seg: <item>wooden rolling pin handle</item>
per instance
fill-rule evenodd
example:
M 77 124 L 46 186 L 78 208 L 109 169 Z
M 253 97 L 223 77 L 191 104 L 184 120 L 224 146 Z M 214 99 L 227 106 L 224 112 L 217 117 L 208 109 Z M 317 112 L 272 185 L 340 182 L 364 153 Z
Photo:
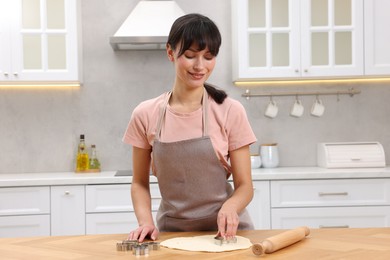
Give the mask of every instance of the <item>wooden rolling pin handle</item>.
M 256 255 L 261 255 L 265 253 L 272 253 L 278 250 L 293 244 L 301 240 L 311 233 L 310 232 L 309 228 L 304 226 L 305 227 L 300 227 L 287 231 L 281 233 L 277 235 L 270 237 L 266 239 L 260 243 L 255 243 L 252 247 L 252 252 Z

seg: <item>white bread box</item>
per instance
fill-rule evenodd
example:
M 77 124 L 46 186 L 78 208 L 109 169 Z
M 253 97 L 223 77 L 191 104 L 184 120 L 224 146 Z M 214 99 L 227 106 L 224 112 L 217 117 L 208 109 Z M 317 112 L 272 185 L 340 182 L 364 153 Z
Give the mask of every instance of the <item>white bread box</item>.
M 319 143 L 317 149 L 317 163 L 319 167 L 330 168 L 348 168 L 371 167 L 386 167 L 385 156 L 383 146 L 378 142 L 338 142 L 336 143 Z

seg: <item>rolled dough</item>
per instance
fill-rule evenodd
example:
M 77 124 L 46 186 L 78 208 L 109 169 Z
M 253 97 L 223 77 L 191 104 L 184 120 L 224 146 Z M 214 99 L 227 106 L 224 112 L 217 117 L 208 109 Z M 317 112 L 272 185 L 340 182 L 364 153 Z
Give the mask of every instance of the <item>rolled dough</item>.
M 165 240 L 160 243 L 161 246 L 169 248 L 188 251 L 209 252 L 220 252 L 231 251 L 250 248 L 252 244 L 249 239 L 240 236 L 236 236 L 238 242 L 234 243 L 225 243 L 221 245 L 216 245 L 214 239 L 215 235 L 202 235 L 204 236 L 183 237 L 179 237 Z

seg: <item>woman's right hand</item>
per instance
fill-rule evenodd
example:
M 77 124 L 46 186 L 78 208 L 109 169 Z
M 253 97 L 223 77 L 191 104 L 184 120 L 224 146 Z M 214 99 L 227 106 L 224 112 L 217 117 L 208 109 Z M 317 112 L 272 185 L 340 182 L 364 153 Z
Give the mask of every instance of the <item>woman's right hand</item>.
M 146 237 L 150 237 L 150 239 L 155 240 L 157 239 L 159 234 L 159 230 L 153 225 L 144 225 L 139 227 L 135 230 L 130 232 L 128 236 L 128 240 L 138 240 L 138 242 L 143 242 L 143 241 Z

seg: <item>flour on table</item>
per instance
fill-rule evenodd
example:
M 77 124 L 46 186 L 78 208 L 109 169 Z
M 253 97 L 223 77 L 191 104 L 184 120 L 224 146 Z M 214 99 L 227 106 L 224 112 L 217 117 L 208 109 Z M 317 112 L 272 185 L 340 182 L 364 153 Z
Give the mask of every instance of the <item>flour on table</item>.
M 237 243 L 225 243 L 221 245 L 216 244 L 214 239 L 215 235 L 202 235 L 204 236 L 183 237 L 179 237 L 166 240 L 160 243 L 161 246 L 169 248 L 183 250 L 187 251 L 210 252 L 220 252 L 231 251 L 250 248 L 252 244 L 249 239 L 240 236 L 236 236 L 237 240 Z

